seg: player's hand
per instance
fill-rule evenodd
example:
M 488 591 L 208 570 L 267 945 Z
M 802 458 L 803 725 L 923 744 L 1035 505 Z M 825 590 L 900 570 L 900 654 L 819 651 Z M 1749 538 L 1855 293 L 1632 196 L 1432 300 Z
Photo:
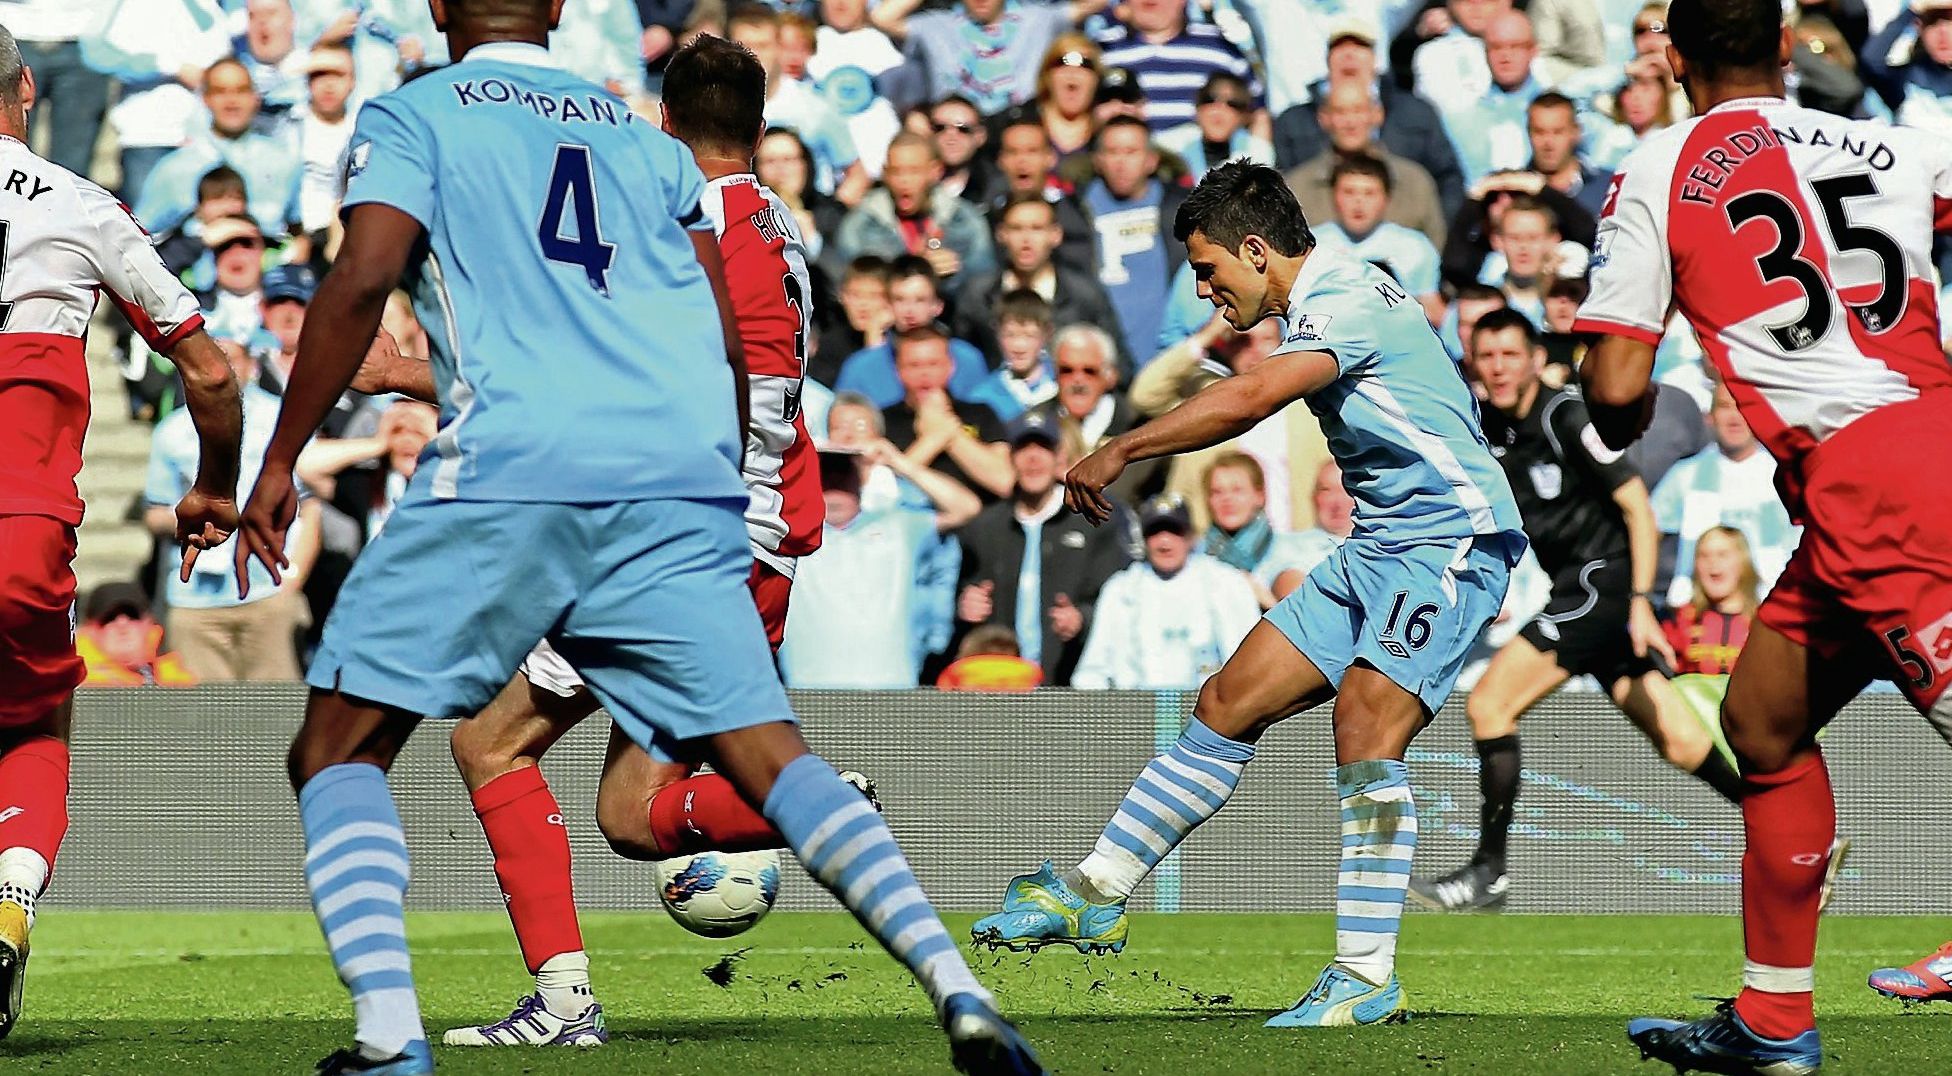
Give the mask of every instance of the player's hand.
M 396 52 L 403 65 L 410 67 L 420 64 L 426 59 L 426 54 L 424 44 L 418 36 L 414 35 L 400 37 L 396 44 Z
M 1635 656 L 1645 658 L 1651 653 L 1659 656 L 1665 660 L 1667 668 L 1672 669 L 1676 664 L 1676 655 L 1655 614 L 1651 601 L 1637 596 L 1631 599 L 1629 626 Z
M 1065 476 L 1066 504 L 1069 509 L 1079 514 L 1095 525 L 1101 525 L 1111 517 L 1114 505 L 1102 492 L 1123 473 L 1127 462 L 1117 439 L 1113 439 L 1078 463 Z
M 986 623 L 994 613 L 994 582 L 989 580 L 965 586 L 958 597 L 957 608 L 957 616 L 960 621 L 973 624 Z
M 1056 595 L 1048 616 L 1053 634 L 1063 641 L 1068 643 L 1077 637 L 1083 630 L 1084 622 L 1082 611 L 1073 604 L 1067 595 L 1061 593 Z
M 954 411 L 946 391 L 936 390 L 925 394 L 919 399 L 915 411 L 915 428 L 918 439 L 940 439 L 947 443 L 961 430 L 961 421 Z
M 238 527 L 239 516 L 235 498 L 209 494 L 193 486 L 175 506 L 176 539 L 184 551 L 178 579 L 187 583 L 200 552 L 222 545 Z
M 1453 27 L 1453 22 L 1446 7 L 1441 5 L 1424 11 L 1417 21 L 1417 33 L 1420 38 L 1427 39 L 1438 37 L 1448 32 Z
M 274 585 L 282 585 L 282 571 L 290 565 L 285 550 L 287 532 L 297 512 L 298 498 L 290 464 L 279 465 L 268 459 L 238 520 L 238 541 L 235 560 L 240 600 L 249 596 L 249 562 L 254 558 L 267 569 Z
M 962 264 L 956 252 L 946 246 L 934 246 L 925 249 L 921 254 L 929 263 L 939 278 L 946 279 L 955 275 L 960 271 Z
M 394 391 L 393 379 L 397 363 L 404 361 L 396 340 L 384 327 L 379 329 L 349 387 L 354 391 L 370 395 L 378 395 Z

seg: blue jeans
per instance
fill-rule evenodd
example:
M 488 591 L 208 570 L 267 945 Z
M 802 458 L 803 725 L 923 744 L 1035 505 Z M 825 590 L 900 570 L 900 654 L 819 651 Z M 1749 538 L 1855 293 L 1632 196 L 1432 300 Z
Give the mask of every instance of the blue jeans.
M 110 79 L 84 65 L 76 41 L 45 42 L 19 41 L 23 58 L 34 74 L 39 100 L 31 116 L 32 133 L 38 138 L 41 128 L 50 126 L 48 160 L 83 176 L 89 175 L 94 149 L 105 117 Z

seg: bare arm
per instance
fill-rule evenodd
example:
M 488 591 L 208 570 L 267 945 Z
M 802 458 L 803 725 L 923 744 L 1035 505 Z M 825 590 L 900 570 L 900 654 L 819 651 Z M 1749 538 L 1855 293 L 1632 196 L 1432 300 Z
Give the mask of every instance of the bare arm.
M 303 524 L 293 548 L 288 551 L 290 566 L 286 573 L 284 586 L 291 589 L 301 588 L 315 566 L 322 549 L 322 504 L 316 497 L 301 503 L 298 519 Z
M 395 393 L 438 406 L 438 397 L 433 378 L 431 362 L 406 356 L 400 352 L 397 342 L 389 332 L 383 328 L 378 331 L 351 384 L 355 391 L 375 395 Z
M 739 439 L 742 465 L 747 432 L 750 428 L 750 388 L 747 362 L 726 280 L 723 258 L 715 236 L 706 232 L 692 231 L 690 235 L 698 259 L 710 281 L 719 310 L 727 355 L 734 377 L 735 406 L 739 425 Z
M 919 466 L 885 440 L 873 448 L 870 458 L 893 469 L 898 475 L 915 485 L 930 501 L 935 508 L 937 533 L 945 533 L 965 525 L 981 511 L 982 503 L 978 496 L 953 478 L 925 466 Z
M 1641 435 L 1652 417 L 1654 392 L 1650 391 L 1656 349 L 1653 345 L 1624 337 L 1604 336 L 1587 352 L 1580 369 L 1584 400 L 1595 429 L 1609 449 L 1623 450 Z
M 1015 472 L 1010 462 L 1007 444 L 981 441 L 959 428 L 947 445 L 946 453 L 971 479 L 997 497 L 1008 496 L 1015 483 Z
M 336 477 L 349 467 L 383 456 L 387 450 L 385 438 L 376 437 L 314 440 L 301 451 L 294 465 L 295 474 L 319 496 L 329 499 L 336 494 Z
M 1652 509 L 1649 493 L 1643 481 L 1636 477 L 1622 484 L 1612 494 L 1615 503 L 1620 507 L 1629 538 L 1633 596 L 1631 600 L 1629 625 L 1636 654 L 1643 656 L 1650 650 L 1661 653 L 1672 667 L 1675 655 L 1659 623 L 1650 595 L 1654 589 L 1658 568 L 1661 535 Z
M 191 488 L 174 509 L 175 537 L 185 548 L 180 577 L 186 580 L 200 551 L 223 543 L 237 527 L 237 486 L 240 464 L 242 424 L 241 387 L 223 351 L 207 333 L 198 329 L 169 349 L 166 356 L 180 372 L 185 388 L 185 400 L 199 439 L 199 467 Z
M 906 37 L 908 28 L 908 18 L 920 4 L 920 0 L 886 0 L 875 7 L 869 17 L 872 24 L 897 41 L 901 41 Z

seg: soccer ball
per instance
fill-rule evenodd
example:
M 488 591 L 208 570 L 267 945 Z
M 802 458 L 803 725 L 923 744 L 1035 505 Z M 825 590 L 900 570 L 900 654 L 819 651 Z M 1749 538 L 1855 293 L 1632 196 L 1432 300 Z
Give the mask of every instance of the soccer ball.
M 751 928 L 769 912 L 779 893 L 781 859 L 776 850 L 748 852 L 708 852 L 662 860 L 655 864 L 659 895 L 666 910 L 675 921 L 692 933 L 715 938 L 733 937 Z

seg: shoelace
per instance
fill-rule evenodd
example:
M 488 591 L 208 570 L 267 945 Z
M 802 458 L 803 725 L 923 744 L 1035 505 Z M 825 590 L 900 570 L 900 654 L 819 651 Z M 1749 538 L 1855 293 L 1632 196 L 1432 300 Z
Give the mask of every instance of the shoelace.
M 484 1029 L 484 1033 L 499 1030 L 513 1031 L 517 1021 L 530 1021 L 537 1011 L 544 1007 L 537 995 L 531 994 L 522 998 L 510 1016 Z

